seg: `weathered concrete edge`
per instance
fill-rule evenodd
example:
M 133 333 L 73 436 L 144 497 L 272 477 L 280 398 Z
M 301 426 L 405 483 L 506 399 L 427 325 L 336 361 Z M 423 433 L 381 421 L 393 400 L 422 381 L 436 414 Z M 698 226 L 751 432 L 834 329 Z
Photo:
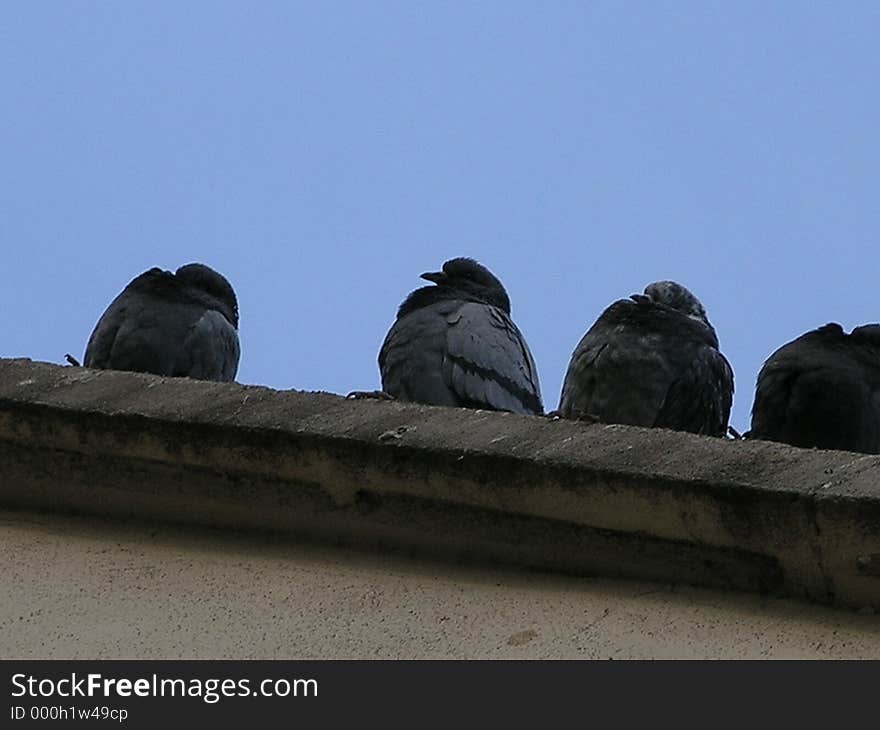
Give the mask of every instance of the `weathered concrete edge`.
M 880 459 L 841 452 L 806 451 L 773 444 L 735 443 L 662 431 L 578 424 L 494 413 L 377 402 L 351 402 L 337 396 L 61 367 L 21 360 L 0 360 L 0 439 L 26 459 L 4 458 L 0 470 L 0 498 L 5 506 L 66 509 L 239 527 L 265 527 L 381 541 L 391 545 L 430 549 L 431 543 L 551 569 L 622 574 L 758 589 L 777 588 L 823 601 L 880 608 L 880 497 L 876 484 Z M 98 464 L 115 462 L 117 475 L 140 473 L 128 489 L 110 471 L 97 490 L 89 481 Z M 65 489 L 57 489 L 57 475 L 30 476 L 39 460 L 71 476 Z M 76 467 L 61 465 L 76 454 Z

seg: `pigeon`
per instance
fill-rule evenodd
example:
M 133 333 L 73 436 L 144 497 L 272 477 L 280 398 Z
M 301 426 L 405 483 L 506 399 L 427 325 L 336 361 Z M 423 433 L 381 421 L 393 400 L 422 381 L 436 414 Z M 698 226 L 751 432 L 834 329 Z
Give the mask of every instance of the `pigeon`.
M 97 323 L 87 345 L 84 365 L 91 368 L 123 370 L 218 381 L 234 381 L 239 361 L 238 308 L 236 296 L 230 283 L 220 274 L 203 264 L 193 263 L 181 267 L 174 273 L 154 267 L 133 279 L 108 307 Z
M 486 268 L 471 258 L 454 258 L 444 263 L 441 272 L 421 274 L 422 278 L 435 284 L 414 290 L 403 302 L 379 352 L 378 360 L 384 392 L 399 400 L 425 404 L 495 410 L 534 415 L 544 413 L 536 366 L 523 336 L 510 317 L 510 301 L 502 283 Z
M 840 324 L 831 323 L 806 333 L 776 350 L 765 362 L 758 376 L 750 431 L 745 435 L 749 438 L 781 442 L 796 446 L 844 450 L 872 454 L 880 453 L 880 324 L 863 325 L 846 334 Z
M 686 287 L 671 281 L 658 281 L 647 286 L 644 292 L 616 302 L 607 308 L 579 342 L 572 355 L 562 389 L 559 415 L 566 418 L 649 427 L 657 427 L 715 436 L 726 436 L 734 386 L 731 366 L 719 350 L 718 339 L 699 300 Z

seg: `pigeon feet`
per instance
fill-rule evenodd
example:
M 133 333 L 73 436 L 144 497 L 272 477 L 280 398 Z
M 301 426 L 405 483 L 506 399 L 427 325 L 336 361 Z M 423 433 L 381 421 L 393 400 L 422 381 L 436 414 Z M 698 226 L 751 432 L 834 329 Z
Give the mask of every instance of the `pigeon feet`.
M 572 416 L 569 420 L 573 420 L 586 423 L 599 423 L 600 421 L 599 417 L 588 413 L 581 414 Z M 554 410 L 544 414 L 544 417 L 550 420 L 556 421 L 565 418 L 562 414 L 560 410 Z
M 346 399 L 355 400 L 365 399 L 386 400 L 395 400 L 394 397 L 383 391 L 376 390 L 374 391 L 352 391 L 346 395 Z

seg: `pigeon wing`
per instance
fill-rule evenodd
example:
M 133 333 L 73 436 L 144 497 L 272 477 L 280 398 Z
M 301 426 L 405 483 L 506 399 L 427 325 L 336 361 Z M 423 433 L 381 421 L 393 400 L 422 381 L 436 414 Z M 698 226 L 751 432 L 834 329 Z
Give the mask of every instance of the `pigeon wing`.
M 124 292 L 117 296 L 98 321 L 88 341 L 83 363 L 85 367 L 101 369 L 111 368 L 111 354 L 121 326 L 127 318 L 131 297 Z
M 111 305 L 99 321 L 88 343 L 84 364 L 89 367 L 151 373 L 158 375 L 171 375 L 178 345 L 166 326 L 165 307 L 157 306 L 146 297 L 136 292 L 123 292 Z
M 497 307 L 477 302 L 464 302 L 446 316 L 446 349 L 443 367 L 444 379 L 463 403 L 472 407 L 510 411 L 525 414 L 541 414 L 543 410 L 537 370 L 532 356 L 522 334 L 507 314 Z
M 840 449 L 870 453 L 880 453 L 880 370 L 876 365 L 880 348 L 880 333 L 874 324 L 859 328 L 847 336 L 837 324 L 830 324 L 801 336 L 780 348 L 769 357 L 759 373 L 752 413 L 750 437 L 788 443 L 795 446 Z
M 173 287 L 173 275 L 154 267 L 133 279 L 105 310 L 95 327 L 87 344 L 84 362 L 86 367 L 147 372 L 163 375 L 169 374 L 173 363 L 173 354 L 160 347 L 156 339 L 161 339 L 161 313 L 156 311 L 157 303 L 151 292 Z
M 711 436 L 724 436 L 727 429 L 734 388 L 733 371 L 725 357 L 711 346 L 704 344 L 695 349 L 686 362 L 681 362 L 680 375 L 672 381 L 657 415 L 654 426 L 663 427 Z M 684 353 L 692 348 L 683 348 Z
M 382 345 L 378 358 L 383 390 L 390 395 L 402 401 L 448 406 L 457 406 L 461 405 L 455 393 L 443 375 L 443 363 L 446 351 L 446 316 L 454 306 L 449 302 L 443 302 L 415 310 L 397 319 L 390 329 Z
M 237 372 L 240 353 L 239 339 L 235 327 L 219 312 L 209 308 L 196 320 L 186 335 L 174 364 L 173 375 L 205 380 L 224 381 L 233 381 Z
M 672 378 L 670 364 L 662 351 L 662 338 L 648 330 L 644 332 L 633 326 L 633 317 L 637 314 L 636 303 L 623 299 L 607 308 L 577 345 L 571 359 L 564 383 L 559 409 L 566 418 L 589 418 L 604 422 L 643 426 L 652 426 Z

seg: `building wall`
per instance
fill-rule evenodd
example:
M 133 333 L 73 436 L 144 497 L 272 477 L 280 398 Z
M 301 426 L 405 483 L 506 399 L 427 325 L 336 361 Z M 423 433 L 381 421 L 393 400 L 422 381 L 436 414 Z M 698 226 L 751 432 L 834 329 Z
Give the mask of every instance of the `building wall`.
M 5 557 L 4 591 L 0 592 L 0 654 L 5 658 L 492 658 L 877 658 L 880 654 L 880 620 L 877 616 L 753 594 L 603 578 L 574 578 L 486 565 L 409 558 L 400 554 L 325 547 L 270 536 L 155 525 L 132 525 L 91 518 L 75 518 L 17 511 L 0 513 L 0 551 Z

